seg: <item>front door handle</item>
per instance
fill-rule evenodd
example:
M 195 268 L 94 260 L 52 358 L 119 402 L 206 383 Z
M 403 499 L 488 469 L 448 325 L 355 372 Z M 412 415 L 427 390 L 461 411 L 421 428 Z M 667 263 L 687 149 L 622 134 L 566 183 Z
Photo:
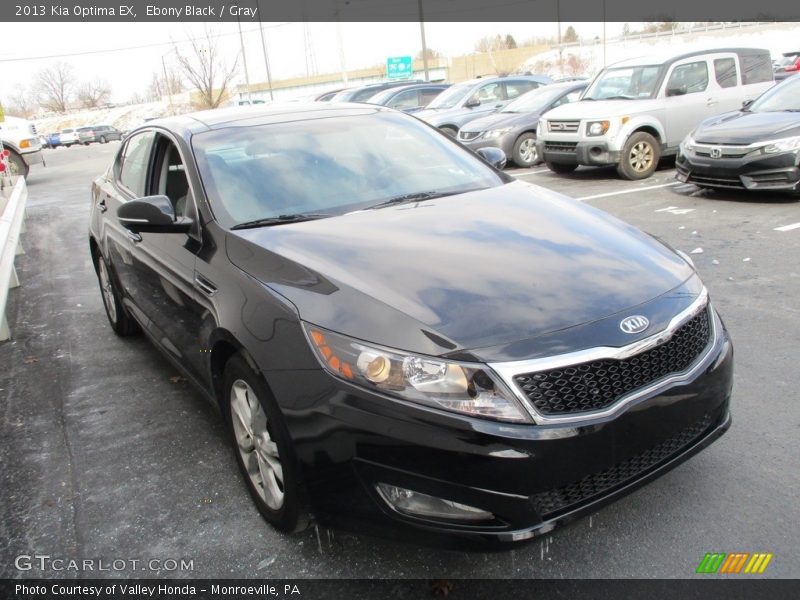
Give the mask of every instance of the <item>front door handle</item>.
M 133 243 L 137 243 L 142 241 L 142 239 L 141 235 L 135 232 L 128 230 L 126 232 L 127 236 Z
M 708 98 L 707 101 L 707 106 L 713 106 L 717 104 L 718 104 L 718 100 L 717 100 L 713 98 Z

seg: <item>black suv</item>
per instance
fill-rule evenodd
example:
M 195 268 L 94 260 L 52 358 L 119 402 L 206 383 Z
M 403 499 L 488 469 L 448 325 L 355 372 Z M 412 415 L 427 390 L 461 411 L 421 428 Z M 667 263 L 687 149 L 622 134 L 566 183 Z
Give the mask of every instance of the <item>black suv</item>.
M 243 478 L 259 510 L 272 525 L 287 532 L 303 527 L 311 514 L 323 522 L 370 524 L 393 530 L 506 542 L 525 540 L 595 509 L 668 471 L 718 438 L 730 425 L 729 402 L 733 377 L 732 342 L 689 260 L 653 238 L 589 206 L 507 176 L 489 163 L 505 161 L 499 148 L 481 149 L 477 154 L 411 116 L 379 106 L 331 104 L 298 107 L 217 110 L 149 122 L 128 135 L 109 169 L 93 182 L 89 243 L 109 323 L 119 336 L 142 332 L 222 411 Z

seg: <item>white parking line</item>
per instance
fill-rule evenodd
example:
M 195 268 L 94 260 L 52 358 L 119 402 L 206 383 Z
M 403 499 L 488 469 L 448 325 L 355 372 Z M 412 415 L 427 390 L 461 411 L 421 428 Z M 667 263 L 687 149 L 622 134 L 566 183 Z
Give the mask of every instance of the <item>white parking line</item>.
M 800 228 L 800 223 L 795 223 L 788 225 L 774 228 L 775 231 L 779 231 L 784 232 Z
M 512 177 L 519 177 L 549 171 L 548 167 L 542 169 L 526 171 L 518 171 L 510 173 Z
M 681 182 L 672 182 L 664 184 L 634 188 L 612 192 L 605 193 L 576 198 L 578 201 L 582 201 L 613 196 L 633 193 L 672 186 L 681 185 Z

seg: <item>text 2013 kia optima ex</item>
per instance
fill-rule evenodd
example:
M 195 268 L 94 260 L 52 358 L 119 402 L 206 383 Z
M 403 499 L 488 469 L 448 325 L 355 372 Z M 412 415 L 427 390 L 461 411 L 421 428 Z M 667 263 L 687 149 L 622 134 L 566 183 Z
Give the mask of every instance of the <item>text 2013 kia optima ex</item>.
M 728 429 L 732 373 L 732 345 L 701 281 L 687 260 L 655 239 L 591 207 L 506 176 L 490 163 L 501 160 L 493 148 L 480 157 L 416 118 L 384 108 L 342 104 L 335 107 L 235 108 L 153 121 L 129 134 L 109 170 L 93 182 L 90 245 L 109 322 L 120 336 L 142 331 L 223 411 L 246 485 L 264 518 L 280 530 L 297 530 L 313 516 L 324 522 L 448 540 L 510 542 L 527 539 L 632 491 L 699 451 Z

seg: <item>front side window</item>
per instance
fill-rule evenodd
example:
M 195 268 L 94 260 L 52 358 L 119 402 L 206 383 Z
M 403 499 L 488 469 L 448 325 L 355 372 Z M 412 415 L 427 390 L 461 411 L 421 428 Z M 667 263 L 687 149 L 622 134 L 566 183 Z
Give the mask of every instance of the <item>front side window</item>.
M 503 101 L 502 85 L 499 83 L 491 83 L 481 87 L 470 97 L 470 101 L 477 101 L 481 104 Z
M 334 215 L 369 207 L 392 198 L 419 193 L 452 194 L 501 185 L 507 181 L 476 156 L 445 138 L 431 127 L 401 113 L 370 113 L 372 114 L 310 119 L 298 122 L 221 129 L 195 135 L 192 144 L 206 194 L 217 218 L 226 226 L 284 215 L 312 213 Z
M 701 92 L 707 89 L 709 80 L 707 64 L 705 60 L 679 65 L 674 68 L 669 78 L 667 85 L 667 96 L 683 95 Z
M 133 136 L 128 140 L 120 157 L 119 180 L 125 187 L 137 197 L 141 197 L 145 195 L 146 178 L 149 164 L 150 152 L 155 133 L 151 132 L 143 132 Z
M 527 92 L 539 87 L 539 84 L 535 82 L 526 80 L 522 80 L 518 81 L 509 81 L 505 83 L 507 96 L 508 99 L 514 99 L 519 97 Z
M 714 60 L 715 75 L 717 83 L 723 88 L 735 87 L 737 84 L 737 73 L 736 62 L 734 58 L 723 58 Z
M 427 108 L 432 109 L 444 109 L 453 108 L 461 102 L 473 88 L 472 84 L 467 83 L 452 86 L 440 94 L 429 104 Z
M 418 90 L 414 89 L 415 90 L 407 90 L 399 93 L 389 102 L 388 106 L 395 109 L 401 110 L 409 108 L 419 107 Z

